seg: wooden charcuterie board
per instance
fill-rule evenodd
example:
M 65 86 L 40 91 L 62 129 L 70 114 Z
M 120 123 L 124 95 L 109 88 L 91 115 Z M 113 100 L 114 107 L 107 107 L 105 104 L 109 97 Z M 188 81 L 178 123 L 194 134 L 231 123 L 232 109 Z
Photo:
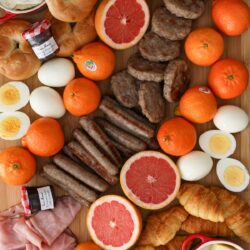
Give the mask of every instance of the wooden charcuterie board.
M 241 36 L 235 37 L 224 37 L 226 46 L 225 48 L 224 57 L 229 57 L 244 60 L 250 72 L 250 29 Z M 250 172 L 250 127 L 244 131 L 236 135 L 237 145 L 237 149 L 233 157 L 242 161 L 247 166 Z M 4 210 L 20 201 L 20 188 L 18 187 L 8 186 L 1 181 L 0 182 L 0 211 Z M 86 241 L 89 237 L 85 224 L 87 208 L 83 208 L 71 226 L 72 231 L 75 233 L 79 241 Z M 192 85 L 199 84 L 206 84 L 207 82 L 208 67 L 201 67 L 190 64 L 192 75 Z M 250 91 L 249 87 L 241 97 L 230 101 L 220 101 L 219 104 L 234 104 L 239 106 L 246 110 L 250 116 L 250 103 L 249 101 Z M 70 139 L 71 133 L 72 131 L 77 125 L 78 118 L 73 118 L 67 113 L 60 121 L 63 127 L 66 136 L 66 140 Z M 194 22 L 194 27 L 214 26 L 211 19 L 211 1 L 207 1 L 207 5 L 206 10 L 202 17 Z M 122 69 L 126 67 L 126 62 L 130 55 L 134 53 L 137 49 L 136 47 L 127 50 L 116 52 L 117 61 L 116 70 Z M 220 185 L 219 181 L 215 173 L 215 169 L 211 174 L 201 181 L 203 183 L 207 185 Z M 36 75 L 26 81 L 31 90 L 40 85 Z M 37 174 L 29 184 L 32 185 L 42 185 L 48 182 L 42 178 Z M 20 141 L 12 142 L 0 140 L 0 150 L 14 145 L 19 145 Z M 32 121 L 39 117 L 31 110 L 28 104 L 22 111 L 26 112 L 30 117 Z M 152 10 L 161 5 L 161 0 L 147 0 L 151 10 Z M 196 126 L 199 133 L 213 127 L 212 123 L 208 124 Z M 98 83 L 104 92 L 109 92 L 109 80 Z M 240 196 L 250 203 L 250 186 L 248 189 L 241 193 Z M 175 105 L 171 105 L 167 104 L 167 116 L 172 117 Z M 26 15 L 25 18 L 32 21 L 43 15 L 41 14 L 37 15 Z M 38 162 L 39 168 L 46 162 L 50 160 L 38 158 Z M 122 193 L 118 186 L 109 191 L 109 193 Z M 0 77 L 0 85 L 8 81 L 9 80 L 1 76 Z M 250 250 L 250 246 L 241 242 L 241 244 L 245 250 Z M 56 188 L 56 193 L 59 195 L 63 195 L 62 191 Z M 248 4 L 250 7 L 250 0 L 245 0 Z

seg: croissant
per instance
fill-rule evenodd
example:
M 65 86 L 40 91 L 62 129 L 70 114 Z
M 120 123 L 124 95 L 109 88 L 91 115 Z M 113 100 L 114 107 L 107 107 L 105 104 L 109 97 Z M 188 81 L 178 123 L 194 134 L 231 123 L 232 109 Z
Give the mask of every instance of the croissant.
M 223 222 L 224 220 L 224 215 L 223 210 L 220 206 L 215 194 L 208 188 L 202 185 L 198 184 L 188 183 L 184 183 L 181 187 L 177 196 L 181 205 L 184 206 L 185 210 L 194 216 L 199 217 L 203 219 L 208 220 L 215 222 Z
M 248 243 L 250 243 L 250 208 L 249 204 L 248 204 L 237 196 L 224 189 L 215 187 L 211 188 L 218 198 L 220 202 L 220 204 L 224 211 L 226 220 L 225 221 L 227 225 L 235 234 L 236 235 Z
M 155 247 L 149 246 L 140 246 L 135 248 L 134 250 L 180 250 L 183 242 L 186 237 L 187 236 L 178 236 L 174 237 L 171 241 L 169 241 L 167 245 Z
M 225 222 L 214 222 L 206 220 L 204 220 L 200 218 L 192 216 L 189 216 L 186 221 L 184 221 L 180 229 L 190 234 L 202 233 L 211 236 L 229 237 L 233 237 L 235 235 L 234 234 L 227 226 Z
M 183 207 L 179 206 L 174 206 L 176 207 L 171 208 L 166 211 L 158 213 L 152 214 L 148 219 L 145 227 L 141 235 L 141 237 L 138 243 L 138 246 L 150 246 L 154 247 L 162 245 L 165 245 L 171 240 L 175 237 L 176 233 L 180 228 L 182 224 L 186 219 L 188 216 L 188 214 Z

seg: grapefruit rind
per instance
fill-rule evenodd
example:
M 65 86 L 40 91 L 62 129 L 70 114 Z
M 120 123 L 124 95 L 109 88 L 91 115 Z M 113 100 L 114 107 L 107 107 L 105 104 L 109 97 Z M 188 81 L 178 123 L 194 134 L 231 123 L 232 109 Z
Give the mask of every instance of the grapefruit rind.
M 175 163 L 166 155 L 160 152 L 156 151 L 143 151 L 134 155 L 127 160 L 123 166 L 120 175 L 120 181 L 122 189 L 124 193 L 133 203 L 142 208 L 150 210 L 157 210 L 162 208 L 166 206 L 175 199 L 176 196 L 179 190 L 181 182 L 181 179 L 179 171 Z M 146 203 L 140 200 L 130 189 L 127 185 L 126 182 L 126 174 L 132 163 L 136 160 L 140 158 L 146 156 L 152 156 L 154 157 L 163 159 L 167 161 L 173 169 L 176 174 L 176 183 L 175 188 L 172 194 L 168 196 L 168 198 L 164 201 L 158 204 L 148 203 Z
M 144 25 L 141 29 L 139 33 L 131 42 L 118 44 L 118 43 L 113 42 L 111 38 L 106 34 L 104 25 L 106 16 L 109 9 L 116 1 L 117 0 L 103 0 L 99 6 L 96 12 L 95 21 L 95 27 L 98 35 L 101 39 L 104 42 L 112 48 L 114 49 L 121 50 L 129 48 L 133 46 L 139 42 L 145 33 L 149 25 L 150 17 L 150 12 L 147 3 L 143 0 L 137 0 L 137 4 L 138 2 L 140 4 L 145 15 Z
M 129 201 L 127 199 L 117 195 L 105 195 L 107 196 L 103 196 L 94 202 L 91 206 L 88 211 L 86 222 L 88 231 L 93 241 L 99 246 L 104 249 L 113 250 L 124 250 L 128 249 L 134 245 L 138 239 L 140 235 L 142 228 L 142 220 L 141 215 L 138 209 Z M 122 246 L 117 247 L 105 245 L 101 240 L 99 240 L 92 226 L 92 220 L 94 213 L 96 207 L 106 202 L 110 202 L 112 201 L 116 201 L 124 205 L 126 208 L 130 213 L 134 223 L 134 229 L 135 229 L 129 242 Z

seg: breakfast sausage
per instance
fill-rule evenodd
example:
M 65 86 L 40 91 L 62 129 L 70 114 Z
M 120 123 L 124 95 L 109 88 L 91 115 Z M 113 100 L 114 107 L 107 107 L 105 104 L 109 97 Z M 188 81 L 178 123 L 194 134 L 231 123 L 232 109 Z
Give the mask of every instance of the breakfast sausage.
M 79 122 L 81 126 L 85 131 L 103 150 L 110 158 L 114 163 L 114 164 L 118 165 L 118 166 L 122 164 L 122 160 L 121 156 L 119 152 L 110 141 L 106 134 L 104 132 L 98 125 L 96 122 L 91 119 L 87 117 L 82 117 Z
M 79 159 L 93 170 L 101 177 L 105 180 L 111 185 L 115 185 L 118 181 L 118 178 L 115 176 L 110 175 L 110 173 L 93 157 L 77 142 L 73 141 L 68 144 L 68 146 L 69 148 L 75 156 L 77 156 Z
M 144 137 L 139 137 L 140 139 L 146 143 L 149 149 L 155 150 L 159 149 L 159 145 L 157 140 L 155 139 L 157 138 L 153 138 L 149 139 Z
M 74 138 L 78 141 L 87 152 L 101 164 L 110 175 L 116 175 L 118 172 L 118 168 L 98 149 L 94 143 L 88 136 L 85 132 L 80 130 L 81 129 L 76 129 L 73 133 Z
M 77 163 L 81 163 L 81 162 L 77 157 L 73 155 L 67 145 L 66 144 L 63 148 L 63 150 L 62 150 L 64 154 L 70 158 L 72 160 Z
M 128 158 L 134 154 L 137 153 L 131 150 L 132 149 L 127 148 L 123 145 L 119 143 L 114 140 L 111 140 L 113 144 L 121 153 L 124 157 Z
M 41 172 L 40 175 L 41 176 L 46 179 L 48 180 L 59 187 L 66 192 L 72 197 L 83 205 L 83 206 L 90 207 L 90 202 L 78 195 L 74 192 L 71 190 L 70 190 L 61 183 L 60 183 L 55 179 L 52 177 L 48 175 L 44 172 Z
M 106 133 L 114 140 L 128 148 L 132 150 L 133 151 L 137 152 L 145 150 L 147 148 L 147 144 L 141 140 L 130 134 L 119 128 L 115 126 L 109 122 L 101 118 L 98 118 L 98 122 L 103 128 Z
M 51 176 L 57 182 L 55 183 L 59 183 L 64 186 L 68 191 L 68 189 L 75 193 L 79 196 L 90 202 L 94 202 L 98 197 L 95 191 L 92 190 L 83 184 L 66 173 L 53 164 L 48 164 L 42 167 L 44 172 L 47 176 Z
M 107 190 L 109 186 L 106 182 L 94 174 L 91 173 L 87 171 L 81 166 L 62 154 L 57 155 L 53 157 L 53 162 L 60 168 L 66 172 L 90 187 L 100 192 L 103 192 Z
M 119 127 L 120 127 L 134 135 L 137 136 L 139 135 L 147 138 L 151 138 L 155 135 L 154 129 L 148 126 L 142 122 L 131 115 L 115 101 L 109 97 L 105 96 L 107 97 L 104 97 L 100 105 L 100 110 L 106 115 L 107 119 Z

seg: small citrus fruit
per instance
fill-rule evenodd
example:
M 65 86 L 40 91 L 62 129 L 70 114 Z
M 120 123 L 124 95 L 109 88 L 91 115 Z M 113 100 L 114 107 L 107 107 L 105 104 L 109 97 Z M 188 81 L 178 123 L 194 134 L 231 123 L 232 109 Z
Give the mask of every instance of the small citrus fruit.
M 75 250 L 101 250 L 103 249 L 99 247 L 99 246 L 92 242 L 84 242 L 86 243 L 81 243 L 76 246 Z
M 74 51 L 73 59 L 75 63 L 76 63 L 79 70 L 84 76 L 92 80 L 94 80 L 98 81 L 107 79 L 112 73 L 115 67 L 115 61 L 116 61 L 114 53 L 108 46 L 102 43 L 98 42 L 94 42 L 86 45 L 81 49 L 75 52 Z
M 214 95 L 211 90 L 207 87 L 198 85 L 199 86 L 195 86 L 188 89 L 181 98 L 179 104 L 179 110 L 180 114 L 188 120 L 195 123 L 205 123 L 213 119 L 214 115 L 216 114 L 217 108 L 217 104 L 216 99 Z
M 64 104 L 66 109 L 72 114 L 76 116 L 81 116 L 89 114 L 97 109 L 98 106 L 101 98 L 101 93 L 99 87 L 92 81 L 85 78 L 76 78 L 68 83 L 64 90 L 63 97 Z
M 208 85 L 212 90 L 214 94 L 222 99 L 229 99 L 234 98 L 240 96 L 244 92 L 248 85 L 249 75 L 247 67 L 241 61 L 234 59 L 227 58 L 218 61 L 211 67 L 208 78 Z
M 213 29 L 208 27 L 203 27 L 205 28 L 200 28 L 196 29 L 189 34 L 185 42 L 185 52 L 189 60 L 195 64 L 202 66 L 207 66 L 211 65 L 219 59 L 223 53 L 224 49 L 224 41 L 222 36 L 218 32 Z
M 62 129 L 61 126 L 58 121 L 52 118 L 51 118 L 43 117 L 45 118 L 40 118 L 33 122 L 29 128 L 26 134 L 22 139 L 22 142 L 23 146 L 28 148 L 33 154 L 44 157 L 48 157 L 53 155 L 57 153 L 61 150 L 64 145 L 64 134 Z
M 7 184 L 14 185 L 23 185 L 30 181 L 33 176 L 35 175 L 36 169 L 36 161 L 35 159 L 29 151 L 23 148 L 19 147 L 11 147 L 4 150 L 0 153 L 0 176 Z
M 157 134 L 157 139 L 160 146 L 163 151 L 168 154 L 175 156 L 181 156 L 186 154 L 193 150 L 195 146 L 197 139 L 197 134 L 195 128 L 191 123 L 180 117 L 175 117 L 173 118 L 168 120 L 163 123 L 160 127 Z

